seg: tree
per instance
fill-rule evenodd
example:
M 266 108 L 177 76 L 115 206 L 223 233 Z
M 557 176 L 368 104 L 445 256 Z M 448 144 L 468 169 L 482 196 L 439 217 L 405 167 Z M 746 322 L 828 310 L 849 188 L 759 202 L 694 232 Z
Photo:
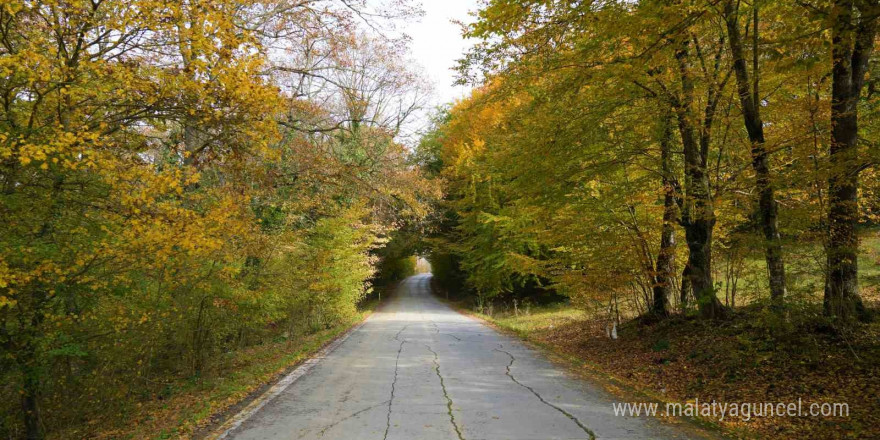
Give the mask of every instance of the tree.
M 688 285 L 692 286 L 702 314 L 708 318 L 724 315 L 724 308 L 718 301 L 712 276 L 712 236 L 716 221 L 709 165 L 717 113 L 730 73 L 724 62 L 724 44 L 712 31 L 711 24 L 700 20 L 706 10 L 699 7 L 685 13 L 677 6 L 654 1 L 635 5 L 615 2 L 583 5 L 564 4 L 530 7 L 506 1 L 494 1 L 480 12 L 481 20 L 472 26 L 467 35 L 484 39 L 462 64 L 464 77 L 475 77 L 466 70 L 475 66 L 485 78 L 502 78 L 501 87 L 513 90 L 533 90 L 540 86 L 557 81 L 581 91 L 600 83 L 605 90 L 597 90 L 595 97 L 582 92 L 578 98 L 594 105 L 596 115 L 614 103 L 630 107 L 632 99 L 660 98 L 676 117 L 685 160 L 682 190 L 677 199 L 681 208 L 680 222 L 684 229 L 689 252 L 685 273 Z M 636 254 L 647 278 L 653 279 L 657 268 L 644 251 Z M 572 141 L 585 146 L 595 141 L 591 137 Z M 615 90 L 616 97 L 601 92 Z M 672 176 L 665 174 L 666 179 L 674 186 Z M 704 105 L 700 111 L 694 107 L 699 104 Z M 655 170 L 663 165 L 654 163 Z M 635 241 L 643 244 L 644 237 Z
M 672 165 L 672 153 L 673 131 L 671 114 L 662 118 L 660 139 L 662 184 L 664 193 L 663 206 L 663 223 L 661 232 L 660 245 L 656 262 L 653 296 L 652 313 L 659 318 L 664 318 L 670 313 L 669 300 L 672 287 L 672 280 L 675 275 L 675 224 L 677 220 L 677 213 L 675 180 Z
M 758 48 L 758 4 L 753 5 L 752 37 L 753 65 L 750 76 L 744 53 L 744 44 L 738 21 L 740 3 L 729 0 L 724 5 L 724 15 L 727 31 L 727 37 L 732 58 L 733 69 L 735 73 L 741 110 L 751 146 L 752 166 L 756 175 L 756 186 L 758 194 L 758 206 L 762 232 L 764 236 L 765 257 L 768 269 L 771 299 L 776 309 L 781 309 L 786 292 L 785 267 L 778 224 L 778 207 L 775 196 L 775 192 L 770 172 L 769 155 L 765 146 L 764 123 L 760 115 L 759 76 L 758 61 L 759 57 Z
M 865 81 L 866 72 L 877 32 L 877 22 L 880 15 L 880 3 L 872 0 L 841 0 L 832 2 L 828 10 L 832 39 L 832 67 L 831 128 L 829 194 L 828 233 L 828 258 L 824 305 L 826 314 L 845 321 L 855 318 L 866 320 L 869 316 L 861 300 L 858 285 L 858 238 L 856 228 L 859 221 L 858 194 L 859 180 L 858 176 L 864 165 L 860 159 L 858 149 L 859 125 L 859 101 Z
M 707 97 L 704 113 L 698 118 L 694 109 L 694 79 L 692 75 L 690 37 L 686 34 L 680 36 L 674 57 L 678 65 L 678 78 L 681 94 L 670 93 L 669 97 L 678 119 L 679 133 L 683 143 L 685 170 L 684 196 L 681 221 L 685 231 L 688 248 L 687 275 L 702 315 L 709 318 L 721 317 L 725 310 L 716 296 L 712 274 L 712 253 L 713 231 L 716 221 L 708 170 L 711 133 L 720 93 L 728 78 L 721 79 L 720 55 L 716 55 L 715 62 L 707 78 Z

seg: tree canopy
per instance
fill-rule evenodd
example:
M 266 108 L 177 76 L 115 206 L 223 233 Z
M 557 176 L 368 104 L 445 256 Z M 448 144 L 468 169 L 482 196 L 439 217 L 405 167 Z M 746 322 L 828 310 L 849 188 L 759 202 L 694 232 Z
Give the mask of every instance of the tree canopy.
M 875 1 L 803 2 L 741 1 L 492 1 L 487 2 L 463 33 L 479 42 L 459 63 L 460 81 L 478 86 L 472 95 L 451 107 L 422 145 L 424 167 L 444 179 L 448 193 L 440 207 L 449 220 L 437 233 L 435 259 L 453 259 L 467 276 L 461 280 L 480 297 L 513 294 L 532 281 L 566 294 L 580 303 L 609 304 L 624 296 L 634 309 L 658 317 L 695 308 L 705 318 L 723 318 L 734 304 L 730 294 L 744 260 L 764 259 L 763 265 L 749 265 L 748 273 L 760 280 L 749 302 L 767 303 L 780 318 L 798 304 L 824 303 L 825 314 L 837 322 L 871 319 L 860 294 L 857 270 L 859 231 L 870 231 L 876 221 L 875 174 L 877 155 L 874 53 L 878 7 Z

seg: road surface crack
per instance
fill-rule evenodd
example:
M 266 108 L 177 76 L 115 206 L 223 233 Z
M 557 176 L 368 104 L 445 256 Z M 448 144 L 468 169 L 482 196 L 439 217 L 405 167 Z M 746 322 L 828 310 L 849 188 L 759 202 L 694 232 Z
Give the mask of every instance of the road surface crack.
M 387 440 L 388 434 L 390 429 L 391 423 L 390 424 L 392 409 L 393 402 L 395 395 L 395 391 L 396 383 L 398 378 L 399 364 L 400 357 L 403 347 L 407 340 L 402 340 L 400 344 L 396 359 L 395 366 L 393 382 L 392 382 L 389 401 L 387 401 L 388 405 L 387 417 L 386 422 L 386 428 L 384 433 L 383 440 Z M 398 335 L 407 327 L 405 327 L 398 333 Z
M 582 430 L 588 435 L 590 439 L 595 439 L 595 434 L 581 422 L 578 418 L 561 408 L 547 401 L 536 391 L 531 387 L 520 382 L 514 377 L 511 371 L 511 367 L 515 361 L 515 357 L 510 353 L 506 351 L 498 349 L 494 350 L 505 354 L 510 357 L 510 362 L 506 368 L 506 375 L 516 384 L 528 390 L 540 400 L 544 404 L 556 410 L 570 419 Z
M 325 427 L 320 431 L 319 436 L 323 437 L 322 436 L 329 430 L 343 422 L 375 408 L 388 404 L 391 401 L 389 400 L 365 408 L 355 412 Z
M 396 333 L 394 339 L 399 341 L 400 340 L 399 338 L 402 333 L 409 327 L 409 324 L 405 325 Z
M 434 328 L 435 334 L 442 334 L 453 338 L 457 340 L 458 341 L 462 341 L 462 339 L 452 334 L 448 333 L 441 332 L 438 325 L 437 325 L 435 321 L 430 321 Z
M 433 361 L 435 373 L 439 379 L 442 390 L 447 403 L 447 411 L 452 425 L 457 435 L 459 440 L 465 440 L 461 431 L 455 419 L 453 412 L 453 402 L 448 393 L 446 388 L 444 379 L 440 371 L 440 367 L 438 359 L 438 355 L 430 346 L 426 345 L 424 346 L 432 353 L 434 357 Z

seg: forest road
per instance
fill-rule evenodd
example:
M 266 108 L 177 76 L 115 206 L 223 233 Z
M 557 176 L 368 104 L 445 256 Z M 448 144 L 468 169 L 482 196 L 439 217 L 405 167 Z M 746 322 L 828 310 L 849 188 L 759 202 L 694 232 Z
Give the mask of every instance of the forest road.
M 251 414 L 238 417 L 244 420 L 223 435 L 228 439 L 447 440 L 527 440 L 613 438 L 617 439 L 672 438 L 704 438 L 693 430 L 681 430 L 652 418 L 616 417 L 612 404 L 619 401 L 597 386 L 574 378 L 516 339 L 501 334 L 476 319 L 459 314 L 431 296 L 430 275 L 412 276 L 402 282 L 393 298 L 304 373 Z

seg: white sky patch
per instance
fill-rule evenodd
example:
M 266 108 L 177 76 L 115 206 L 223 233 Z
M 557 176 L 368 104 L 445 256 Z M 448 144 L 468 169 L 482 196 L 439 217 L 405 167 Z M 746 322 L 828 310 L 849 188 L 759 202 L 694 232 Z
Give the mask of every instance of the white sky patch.
M 479 0 L 423 0 L 422 4 L 425 14 L 420 22 L 413 22 L 401 30 L 412 38 L 411 49 L 411 56 L 423 69 L 425 74 L 434 85 L 433 107 L 448 103 L 465 96 L 470 92 L 470 87 L 454 86 L 455 76 L 454 68 L 457 60 L 461 58 L 473 43 L 462 38 L 460 27 L 453 20 L 469 23 L 474 20 L 468 13 L 478 9 Z

